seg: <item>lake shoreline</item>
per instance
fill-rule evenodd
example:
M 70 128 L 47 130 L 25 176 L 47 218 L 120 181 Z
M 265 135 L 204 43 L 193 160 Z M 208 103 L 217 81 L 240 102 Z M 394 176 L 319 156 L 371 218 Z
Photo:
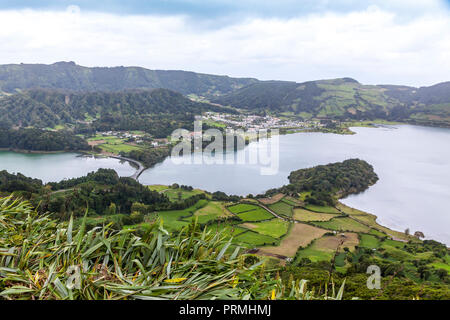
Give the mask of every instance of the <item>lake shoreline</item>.
M 350 201 L 340 199 L 353 208 L 360 208 L 368 213 L 374 212 L 381 224 L 387 226 L 394 231 L 409 228 L 413 231 L 423 231 L 427 239 L 437 239 L 441 242 L 448 243 L 448 232 L 442 229 L 448 224 L 448 217 L 437 212 L 445 212 L 442 208 L 448 200 L 440 196 L 449 187 L 445 179 L 448 174 L 448 163 L 442 160 L 447 158 L 444 146 L 448 144 L 448 129 L 415 125 L 383 123 L 379 126 L 350 127 L 358 133 L 350 136 L 337 134 L 328 135 L 302 131 L 298 135 L 286 134 L 280 141 L 282 147 L 280 153 L 282 165 L 276 176 L 262 178 L 254 169 L 260 169 L 256 166 L 207 166 L 193 165 L 188 167 L 184 165 L 176 166 L 170 161 L 170 156 L 155 166 L 144 171 L 137 181 L 144 185 L 179 183 L 214 192 L 219 190 L 229 194 L 247 195 L 251 193 L 256 194 L 287 183 L 286 176 L 292 170 L 340 161 L 351 158 L 361 158 L 374 166 L 381 180 L 366 192 L 358 195 Z M 436 212 L 432 218 L 422 218 L 419 210 Z M 400 181 L 395 172 L 399 170 L 403 171 L 409 167 L 413 168 L 416 164 L 420 166 L 401 175 Z M 415 200 L 423 197 L 411 192 L 411 188 L 425 193 L 425 201 Z M 112 155 L 95 154 L 83 152 L 82 154 L 93 157 L 108 157 Z M 22 171 L 16 169 L 20 165 L 11 160 L 10 171 Z M 415 158 L 411 167 L 409 156 L 410 152 L 414 152 Z M 22 154 L 55 154 L 39 152 L 26 152 Z M 39 168 L 30 174 L 38 176 Z M 422 179 L 428 179 L 429 184 L 423 184 Z M 441 185 L 437 189 L 433 187 L 435 182 Z M 101 167 L 109 167 L 107 160 Z M 411 201 L 416 204 L 417 209 L 409 204 Z M 405 145 L 412 145 L 410 149 L 404 149 Z M 131 176 L 132 172 L 120 175 Z M 433 145 L 442 147 L 433 149 Z M 54 178 L 46 181 L 58 181 Z M 66 152 L 55 152 L 62 155 Z M 392 141 L 400 137 L 404 139 Z M 67 178 L 74 174 L 68 173 Z M 15 152 L 8 149 L 3 151 Z
M 22 154 L 52 154 L 71 153 L 80 153 L 80 151 L 68 151 L 64 150 L 58 151 L 40 151 L 34 150 L 20 149 L 0 148 L 0 151 L 5 151 L 17 153 Z

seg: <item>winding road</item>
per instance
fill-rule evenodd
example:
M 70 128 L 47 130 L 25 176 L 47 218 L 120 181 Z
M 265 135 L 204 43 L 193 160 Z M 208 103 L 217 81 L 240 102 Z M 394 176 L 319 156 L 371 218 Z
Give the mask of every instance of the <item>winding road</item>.
M 111 155 L 110 157 L 125 161 L 127 161 L 136 165 L 138 168 L 135 173 L 131 176 L 129 177 L 137 181 L 139 177 L 147 168 L 140 162 L 136 160 L 130 158 L 119 156 Z

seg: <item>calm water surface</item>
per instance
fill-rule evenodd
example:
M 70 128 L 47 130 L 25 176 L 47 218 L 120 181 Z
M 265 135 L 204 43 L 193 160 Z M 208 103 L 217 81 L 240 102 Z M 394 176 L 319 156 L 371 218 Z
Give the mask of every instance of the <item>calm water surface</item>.
M 294 170 L 354 158 L 360 158 L 372 164 L 380 179 L 376 184 L 363 193 L 349 197 L 343 200 L 345 204 L 377 215 L 379 223 L 403 232 L 407 227 L 413 232 L 420 230 L 428 237 L 450 244 L 450 129 L 402 125 L 393 127 L 367 128 L 353 128 L 357 135 L 341 135 L 317 133 L 303 133 L 280 136 L 280 168 L 278 174 L 271 176 L 261 176 L 259 165 L 177 165 L 170 159 L 143 173 L 139 181 L 145 184 L 163 184 L 180 183 L 211 191 L 221 190 L 227 193 L 243 195 L 261 193 L 268 189 L 281 186 L 288 183 L 288 174 Z
M 143 173 L 139 181 L 144 184 L 167 184 L 178 183 L 192 186 L 210 191 L 223 191 L 230 194 L 248 195 L 262 193 L 268 189 L 281 186 L 288 183 L 287 177 L 291 171 L 352 158 L 360 158 L 372 164 L 380 180 L 365 192 L 342 200 L 345 204 L 377 215 L 380 223 L 394 229 L 402 231 L 409 227 L 412 232 L 420 230 L 428 237 L 450 244 L 450 129 L 445 129 L 403 125 L 402 126 L 373 128 L 353 128 L 357 135 L 340 135 L 317 133 L 303 133 L 281 136 L 279 145 L 280 153 L 279 172 L 274 175 L 264 176 L 260 174 L 260 166 L 247 164 L 217 165 L 177 165 L 170 158 Z M 131 176 L 135 170 L 127 163 L 114 159 L 99 159 L 79 157 L 74 154 L 35 155 L 0 152 L 0 170 L 5 169 L 11 172 L 20 172 L 28 176 L 39 178 L 46 182 L 81 176 L 102 167 L 115 169 L 122 176 Z M 250 147 L 237 153 L 248 153 Z
M 81 177 L 92 171 L 96 171 L 100 168 L 110 168 L 115 170 L 121 176 L 131 176 L 135 171 L 128 162 L 124 162 L 117 159 L 109 158 L 97 158 L 82 156 L 75 153 L 39 154 L 31 154 L 8 152 L 0 151 L 0 170 L 6 170 L 11 173 L 15 173 L 19 172 L 27 176 L 40 179 L 45 183 L 50 182 L 54 182 L 70 178 Z

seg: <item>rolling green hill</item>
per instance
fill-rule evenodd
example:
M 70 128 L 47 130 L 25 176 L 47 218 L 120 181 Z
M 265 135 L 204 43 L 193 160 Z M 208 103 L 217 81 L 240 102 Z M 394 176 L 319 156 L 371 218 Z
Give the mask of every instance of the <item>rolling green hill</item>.
M 313 118 L 322 118 L 366 120 L 382 119 L 398 121 L 407 121 L 420 124 L 445 125 L 450 126 L 450 82 L 438 84 L 434 86 L 417 88 L 402 86 L 385 86 L 363 85 L 353 79 L 347 78 L 340 79 L 313 81 L 303 83 L 272 81 L 254 83 L 230 93 L 212 100 L 215 103 L 244 109 L 282 113 L 288 112 L 298 115 L 305 119 Z
M 181 71 L 150 70 L 138 67 L 91 68 L 79 66 L 72 62 L 59 62 L 50 65 L 36 64 L 22 64 L 0 65 L 0 110 L 6 101 L 17 100 L 17 92 L 33 92 L 37 89 L 62 90 L 96 95 L 92 92 L 113 93 L 134 90 L 145 90 L 162 88 L 188 95 L 204 97 L 217 104 L 253 111 L 266 111 L 277 113 L 293 114 L 304 119 L 317 118 L 327 118 L 345 120 L 369 120 L 382 119 L 394 121 L 405 121 L 416 124 L 450 126 L 450 81 L 427 87 L 418 88 L 394 85 L 364 85 L 351 78 L 311 81 L 300 83 L 284 81 L 261 81 L 251 78 L 235 78 Z M 44 123 L 49 122 L 60 123 L 46 107 L 36 113 L 43 113 Z M 73 118 L 73 109 L 63 114 L 58 113 L 58 117 Z M 91 109 L 97 107 L 89 100 L 86 101 Z M 24 101 L 25 104 L 36 105 L 31 101 Z M 167 105 L 162 102 L 162 110 Z M 89 114 L 93 119 L 97 114 Z

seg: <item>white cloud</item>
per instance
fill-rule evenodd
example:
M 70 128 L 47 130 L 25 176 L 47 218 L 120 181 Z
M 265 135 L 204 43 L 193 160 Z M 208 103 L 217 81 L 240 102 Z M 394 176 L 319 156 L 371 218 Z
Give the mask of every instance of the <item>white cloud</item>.
M 301 81 L 348 76 L 353 77 L 364 83 L 391 83 L 417 85 L 427 85 L 450 79 L 450 19 L 447 13 L 439 10 L 430 10 L 404 22 L 394 13 L 371 5 L 367 10 L 339 14 L 330 12 L 289 19 L 249 19 L 239 23 L 213 29 L 200 29 L 190 25 L 189 18 L 181 16 L 139 16 L 106 14 L 80 11 L 75 7 L 62 12 L 26 10 L 0 11 L 0 63 L 49 63 L 64 60 L 90 66 L 137 65 L 154 69 L 179 69 L 236 76 L 250 76 L 265 79 L 277 79 Z M 424 5 L 424 0 L 416 0 L 415 5 Z M 399 5 L 405 0 L 395 0 L 393 4 Z

